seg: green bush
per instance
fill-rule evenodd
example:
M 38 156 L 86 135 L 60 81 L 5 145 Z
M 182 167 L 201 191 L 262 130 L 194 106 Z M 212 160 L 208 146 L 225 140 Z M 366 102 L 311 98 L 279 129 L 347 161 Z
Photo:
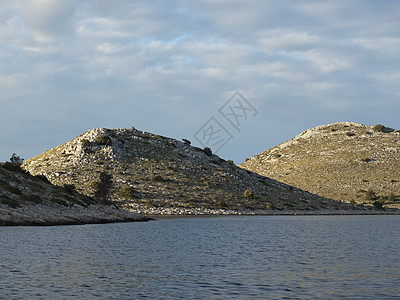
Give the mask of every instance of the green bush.
M 164 182 L 166 180 L 160 175 L 156 175 L 152 177 L 152 181 L 160 182 Z
M 123 185 L 118 189 L 116 194 L 120 197 L 122 198 L 131 199 L 138 198 L 135 193 L 134 189 L 131 187 L 127 185 Z
M 205 147 L 203 150 L 204 152 L 207 156 L 211 156 L 212 155 L 212 151 L 209 147 Z
M 108 174 L 104 172 L 101 172 L 99 177 L 100 181 L 95 183 L 92 183 L 92 185 L 95 189 L 95 198 L 105 201 L 107 201 L 109 191 L 112 185 L 112 175 Z
M 394 193 L 392 192 L 390 192 L 388 196 L 388 202 L 394 202 L 396 200 L 395 197 Z
M 271 210 L 275 209 L 275 205 L 273 203 L 267 202 L 265 206 L 267 208 L 265 209 Z
M 106 135 L 103 134 L 96 137 L 95 142 L 99 145 L 107 145 L 105 146 L 111 145 L 112 141 L 110 137 Z
M 223 200 L 221 200 L 216 203 L 216 207 L 220 209 L 223 209 L 227 207 L 227 203 Z
M 184 138 L 182 140 L 185 144 L 190 145 L 191 143 L 192 142 Z
M 370 201 L 376 200 L 377 199 L 377 195 L 376 194 L 372 189 L 368 189 L 365 194 L 365 200 Z
M 86 139 L 82 139 L 81 142 L 83 146 L 88 147 L 90 146 L 90 141 Z
M 350 137 L 355 135 L 355 133 L 351 132 L 346 132 L 346 136 L 349 136 Z
M 244 191 L 244 196 L 245 198 L 249 198 L 250 199 L 254 197 L 254 194 L 252 190 L 248 189 Z
M 380 200 L 376 200 L 378 201 L 375 201 L 372 203 L 375 208 L 378 209 L 383 209 L 383 204 L 384 202 Z
M 381 124 L 377 124 L 375 125 L 374 125 L 372 129 L 376 132 L 381 132 L 383 133 L 392 131 L 390 129 Z

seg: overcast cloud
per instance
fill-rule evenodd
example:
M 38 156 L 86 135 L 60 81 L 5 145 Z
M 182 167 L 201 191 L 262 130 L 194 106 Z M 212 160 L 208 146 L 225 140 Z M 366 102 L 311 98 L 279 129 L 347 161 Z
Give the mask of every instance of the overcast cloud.
M 198 145 L 192 136 L 212 115 L 219 119 L 218 109 L 238 90 L 258 111 L 257 116 L 242 123 L 239 132 L 221 119 L 222 123 L 234 137 L 218 154 L 237 163 L 286 140 L 306 129 L 319 125 L 340 121 L 352 121 L 373 125 L 379 123 L 400 129 L 399 113 L 400 89 L 400 2 L 387 0 L 299 1 L 262 0 L 242 1 L 232 0 L 206 1 L 58 0 L 0 0 L 0 105 L 2 114 L 0 120 L 0 161 L 8 160 L 13 152 L 29 158 L 75 137 L 86 130 L 97 127 L 117 128 L 134 126 L 139 129 L 176 138 L 186 138 Z

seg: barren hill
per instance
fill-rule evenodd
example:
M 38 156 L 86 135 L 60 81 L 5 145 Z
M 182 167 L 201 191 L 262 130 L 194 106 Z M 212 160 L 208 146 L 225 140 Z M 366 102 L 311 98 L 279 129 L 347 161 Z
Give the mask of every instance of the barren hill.
M 316 127 L 305 131 L 294 138 L 275 147 L 259 154 L 241 164 L 241 167 L 271 178 L 325 197 L 348 202 L 364 203 L 368 204 L 379 199 L 385 202 L 385 207 L 397 203 L 396 199 L 400 194 L 400 135 L 399 131 L 380 125 L 371 126 L 348 122 L 341 122 Z
M 80 193 L 98 198 L 110 200 L 122 207 L 141 213 L 186 213 L 191 210 L 197 213 L 209 213 L 218 209 L 235 211 L 248 210 L 296 209 L 309 210 L 322 209 L 346 209 L 350 207 L 332 200 L 322 198 L 235 166 L 232 162 L 226 161 L 215 155 L 208 148 L 202 149 L 191 146 L 188 140 L 181 141 L 133 129 L 111 129 L 97 128 L 86 132 L 73 140 L 26 161 L 22 166 L 33 175 L 41 174 L 54 184 L 61 185 L 67 184 L 74 185 Z

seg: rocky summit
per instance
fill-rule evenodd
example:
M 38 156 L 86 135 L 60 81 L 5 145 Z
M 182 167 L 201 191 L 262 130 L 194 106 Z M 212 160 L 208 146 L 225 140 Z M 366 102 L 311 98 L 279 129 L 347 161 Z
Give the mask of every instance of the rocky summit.
M 397 207 L 400 193 L 400 131 L 380 125 L 371 126 L 348 122 L 341 122 L 320 126 L 305 131 L 294 138 L 247 160 L 239 166 L 245 169 L 249 170 L 322 196 L 337 200 L 354 203 L 373 204 L 386 207 Z
M 238 167 L 231 161 L 226 161 L 216 155 L 208 148 L 203 149 L 191 146 L 189 141 L 185 139 L 181 141 L 134 129 L 113 129 L 97 128 L 86 132 L 71 141 L 47 151 L 24 162 L 22 167 L 34 175 L 42 175 L 54 184 L 74 186 L 78 192 L 87 196 L 110 201 L 123 208 L 136 212 L 150 214 L 190 214 L 233 213 L 261 211 L 303 210 L 308 211 L 323 209 L 357 209 L 354 206 L 327 199 Z

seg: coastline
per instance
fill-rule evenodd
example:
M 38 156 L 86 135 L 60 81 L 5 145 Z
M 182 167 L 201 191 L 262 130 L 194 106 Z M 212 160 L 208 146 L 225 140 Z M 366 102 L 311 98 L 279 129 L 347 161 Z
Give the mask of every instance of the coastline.
M 0 205 L 0 226 L 47 226 L 70 225 L 101 224 L 112 223 L 135 222 L 144 222 L 152 220 L 163 219 L 189 217 L 205 217 L 228 216 L 302 216 L 313 215 L 317 216 L 332 215 L 400 215 L 400 210 L 394 209 L 377 210 L 368 208 L 352 210 L 336 210 L 332 209 L 316 210 L 241 210 L 190 208 L 159 208 L 128 210 L 117 208 L 113 206 L 92 205 L 85 207 L 78 205 L 67 207 L 56 204 L 51 205 L 33 204 L 29 204 L 21 207 L 11 208 L 5 205 Z
M 400 215 L 400 210 L 396 209 L 388 209 L 380 210 L 364 208 L 365 209 L 345 210 L 326 209 L 320 210 L 247 210 L 242 210 L 238 211 L 234 210 L 193 208 L 153 208 L 149 209 L 131 210 L 132 212 L 147 216 L 155 219 L 179 217 L 224 216 L 268 216 L 291 215 Z
M 55 204 L 51 205 L 31 204 L 20 207 L 14 208 L 4 205 L 0 205 L 0 226 L 45 226 L 68 225 L 101 224 L 123 222 L 145 222 L 151 220 L 149 217 L 140 215 L 121 209 L 116 208 L 111 206 L 93 205 L 86 207 L 75 205 L 68 207 Z

